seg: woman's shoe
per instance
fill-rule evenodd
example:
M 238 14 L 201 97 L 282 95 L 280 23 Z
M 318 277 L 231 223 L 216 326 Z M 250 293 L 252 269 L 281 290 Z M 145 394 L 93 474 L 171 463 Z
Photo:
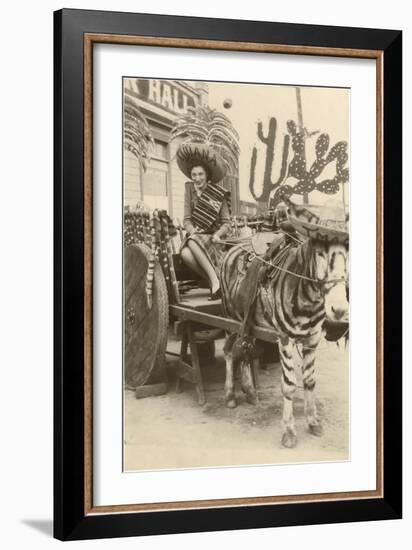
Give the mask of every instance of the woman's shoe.
M 209 298 L 209 301 L 214 301 L 219 299 L 222 297 L 221 288 L 219 287 L 213 294 L 211 290 L 211 294 Z

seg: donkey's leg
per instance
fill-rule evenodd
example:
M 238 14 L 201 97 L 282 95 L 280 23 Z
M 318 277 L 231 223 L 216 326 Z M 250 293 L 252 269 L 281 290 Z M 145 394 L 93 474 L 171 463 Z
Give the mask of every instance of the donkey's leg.
M 254 377 L 252 371 L 252 360 L 248 361 L 241 361 L 241 387 L 246 396 L 246 399 L 250 404 L 255 405 L 257 404 L 258 400 L 257 394 L 255 386 Z
M 225 390 L 225 398 L 226 406 L 230 408 L 235 408 L 237 404 L 235 396 L 234 379 L 234 365 L 232 351 L 225 352 L 226 369 Z
M 289 343 L 285 344 L 279 343 L 279 347 L 282 370 L 281 386 L 283 397 L 283 426 L 282 445 L 289 448 L 295 447 L 297 443 L 297 438 L 294 424 L 293 407 L 293 397 L 296 390 L 296 381 L 295 368 L 293 354 L 295 343 L 289 339 Z
M 310 433 L 317 436 L 321 436 L 323 433 L 323 427 L 318 417 L 316 405 L 315 385 L 316 385 L 315 369 L 316 349 L 320 339 L 320 333 L 309 337 L 305 342 L 303 348 L 303 357 L 302 370 L 304 393 L 304 405 L 305 415 Z

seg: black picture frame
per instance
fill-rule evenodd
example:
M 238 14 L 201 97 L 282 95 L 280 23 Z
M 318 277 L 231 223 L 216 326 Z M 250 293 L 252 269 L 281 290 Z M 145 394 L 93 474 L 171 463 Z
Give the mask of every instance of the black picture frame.
M 54 13 L 54 111 L 55 115 L 54 136 L 54 324 L 54 537 L 66 540 L 225 530 L 390 519 L 400 518 L 402 514 L 402 191 L 402 31 L 199 18 L 65 9 Z M 91 513 L 86 510 L 85 497 L 88 482 L 85 473 L 85 417 L 88 413 L 84 380 L 85 350 L 85 186 L 84 80 L 85 70 L 85 36 L 89 33 L 123 36 L 138 36 L 280 45 L 294 47 L 318 48 L 365 51 L 378 50 L 382 63 L 382 146 L 383 226 L 383 328 L 383 372 L 382 393 L 383 435 L 382 443 L 383 463 L 382 497 L 374 498 L 236 506 L 115 513 Z

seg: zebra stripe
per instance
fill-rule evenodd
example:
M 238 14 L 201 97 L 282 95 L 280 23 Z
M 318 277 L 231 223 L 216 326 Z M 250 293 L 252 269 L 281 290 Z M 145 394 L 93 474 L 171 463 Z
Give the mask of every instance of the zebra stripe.
M 324 299 L 317 284 L 307 279 L 301 279 L 282 270 L 285 270 L 308 277 L 315 277 L 314 268 L 313 251 L 311 243 L 307 241 L 297 246 L 292 244 L 285 247 L 272 261 L 273 267 L 267 266 L 257 297 L 254 322 L 258 326 L 265 326 L 269 324 L 281 335 L 298 339 L 305 337 L 319 329 L 325 318 Z M 227 315 L 238 320 L 242 320 L 242 314 L 237 307 L 239 288 L 250 262 L 248 255 L 252 254 L 253 250 L 251 245 L 240 245 L 232 248 L 225 256 L 220 272 L 224 311 Z

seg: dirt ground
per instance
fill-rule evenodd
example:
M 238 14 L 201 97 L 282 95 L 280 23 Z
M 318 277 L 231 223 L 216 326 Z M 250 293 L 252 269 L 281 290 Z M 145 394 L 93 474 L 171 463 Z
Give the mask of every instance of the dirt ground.
M 281 419 L 283 402 L 280 389 L 281 366 L 277 363 L 269 364 L 266 369 L 259 369 L 258 378 L 259 403 L 255 406 L 247 404 L 239 387 L 237 389 L 238 405 L 236 409 L 229 409 L 225 406 L 223 389 L 225 372 L 221 341 L 217 342 L 216 363 L 202 366 L 206 398 L 205 406 L 198 406 L 195 388 L 190 384 L 183 381 L 183 393 L 175 393 L 174 361 L 173 356 L 167 356 L 167 369 L 169 381 L 169 389 L 166 395 L 136 399 L 133 391 L 125 391 L 125 423 L 124 470 L 167 469 L 259 464 L 294 463 L 299 462 L 348 460 L 349 453 L 349 363 L 347 350 L 322 340 L 319 346 L 317 365 L 317 398 L 318 410 L 324 426 L 324 435 L 320 437 L 313 436 L 308 432 L 303 414 L 303 388 L 298 388 L 294 400 L 295 422 L 298 438 L 298 446 L 292 450 L 281 447 Z M 178 343 L 171 340 L 167 349 L 178 352 Z

